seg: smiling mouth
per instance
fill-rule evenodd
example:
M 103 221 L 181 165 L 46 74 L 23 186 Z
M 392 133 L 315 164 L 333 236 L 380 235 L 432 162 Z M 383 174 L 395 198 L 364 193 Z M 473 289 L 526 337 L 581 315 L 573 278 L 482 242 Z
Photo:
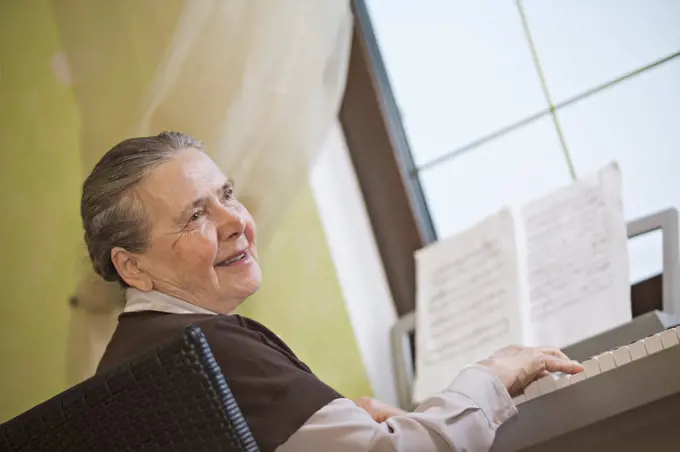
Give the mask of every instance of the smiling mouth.
M 245 251 L 227 259 L 216 264 L 216 266 L 222 266 L 220 267 L 229 266 L 238 263 L 244 260 L 248 257 L 248 253 L 249 252 Z

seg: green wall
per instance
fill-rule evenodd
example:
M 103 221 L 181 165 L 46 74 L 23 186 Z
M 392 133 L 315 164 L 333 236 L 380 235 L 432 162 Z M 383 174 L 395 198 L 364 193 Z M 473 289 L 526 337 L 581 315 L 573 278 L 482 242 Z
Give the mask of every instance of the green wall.
M 79 192 L 83 174 L 110 145 L 129 134 L 132 127 L 126 120 L 124 100 L 141 95 L 148 84 L 159 56 L 159 37 L 170 35 L 181 1 L 168 1 L 151 22 L 141 19 L 152 12 L 154 3 L 131 1 L 93 3 L 77 0 L 0 2 L 0 195 L 3 218 L 0 224 L 0 282 L 4 299 L 0 300 L 0 423 L 65 388 L 65 346 L 69 314 L 68 300 L 80 275 L 83 254 L 78 209 Z M 254 317 L 274 330 L 327 382 L 350 397 L 369 394 L 370 388 L 359 354 L 311 193 L 308 187 L 301 191 L 274 236 L 271 247 L 262 256 L 265 278 L 262 291 L 242 308 L 241 313 Z M 54 73 L 54 56 L 65 49 L 92 48 L 92 42 L 99 42 L 108 57 L 96 60 L 96 70 L 88 71 L 88 57 L 77 61 L 79 73 L 90 76 L 79 79 L 74 92 Z M 92 76 L 105 77 L 106 90 Z M 76 26 L 88 17 L 87 26 Z M 144 34 L 143 24 L 153 29 Z
M 0 1 L 0 205 L 3 211 L 0 226 L 0 285 L 2 292 L 0 305 L 0 422 L 52 395 L 63 388 L 65 379 L 64 360 L 69 295 L 77 277 L 77 257 L 80 253 L 79 242 L 81 236 L 78 213 L 79 186 L 81 179 L 78 112 L 71 89 L 60 82 L 52 70 L 53 57 L 61 50 L 58 32 L 50 1 Z

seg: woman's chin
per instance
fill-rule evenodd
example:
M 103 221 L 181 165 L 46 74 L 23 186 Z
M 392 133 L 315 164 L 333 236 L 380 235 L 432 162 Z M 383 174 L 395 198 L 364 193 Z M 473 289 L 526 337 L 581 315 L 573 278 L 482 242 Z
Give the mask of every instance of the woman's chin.
M 248 261 L 234 266 L 216 267 L 215 270 L 219 283 L 221 295 L 221 299 L 241 300 L 241 302 L 259 290 L 261 284 L 262 274 L 257 260 L 249 258 Z
M 246 298 L 256 293 L 260 289 L 261 283 L 259 278 L 254 278 L 249 281 L 241 288 L 241 292 L 244 298 Z
M 233 282 L 222 286 L 222 291 L 224 298 L 237 299 L 243 300 L 243 301 L 255 293 L 260 289 L 261 281 L 259 271 L 257 275 L 249 275 L 250 277 L 241 279 L 237 282 Z

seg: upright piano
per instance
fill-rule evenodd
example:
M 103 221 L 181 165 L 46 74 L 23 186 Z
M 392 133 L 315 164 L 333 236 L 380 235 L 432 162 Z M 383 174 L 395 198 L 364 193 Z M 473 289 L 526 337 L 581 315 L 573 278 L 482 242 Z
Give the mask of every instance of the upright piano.
M 680 266 L 678 240 L 678 214 L 674 208 L 628 223 L 628 237 L 632 238 L 656 230 L 662 230 L 663 250 L 663 272 L 631 286 L 633 321 L 563 349 L 569 357 L 583 363 L 586 371 L 573 376 L 551 375 L 531 384 L 514 400 L 520 413 L 499 428 L 492 452 L 553 452 L 572 451 L 663 452 L 680 452 Z M 413 312 L 401 318 L 391 333 L 396 382 L 400 407 L 412 410 L 411 390 L 414 377 L 414 337 L 415 319 Z

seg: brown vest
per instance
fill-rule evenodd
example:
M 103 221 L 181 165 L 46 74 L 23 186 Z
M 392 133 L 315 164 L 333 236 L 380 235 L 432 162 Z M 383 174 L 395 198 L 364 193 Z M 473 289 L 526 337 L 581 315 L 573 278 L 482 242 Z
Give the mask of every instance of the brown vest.
M 169 338 L 179 336 L 184 328 L 191 324 L 199 326 L 205 335 L 213 353 L 262 452 L 273 451 L 282 444 L 309 419 L 311 415 L 341 395 L 318 379 L 275 334 L 259 323 L 237 315 L 175 314 L 145 311 L 121 314 L 119 324 L 98 366 L 97 373 L 103 373 L 113 368 L 137 354 L 159 345 Z

